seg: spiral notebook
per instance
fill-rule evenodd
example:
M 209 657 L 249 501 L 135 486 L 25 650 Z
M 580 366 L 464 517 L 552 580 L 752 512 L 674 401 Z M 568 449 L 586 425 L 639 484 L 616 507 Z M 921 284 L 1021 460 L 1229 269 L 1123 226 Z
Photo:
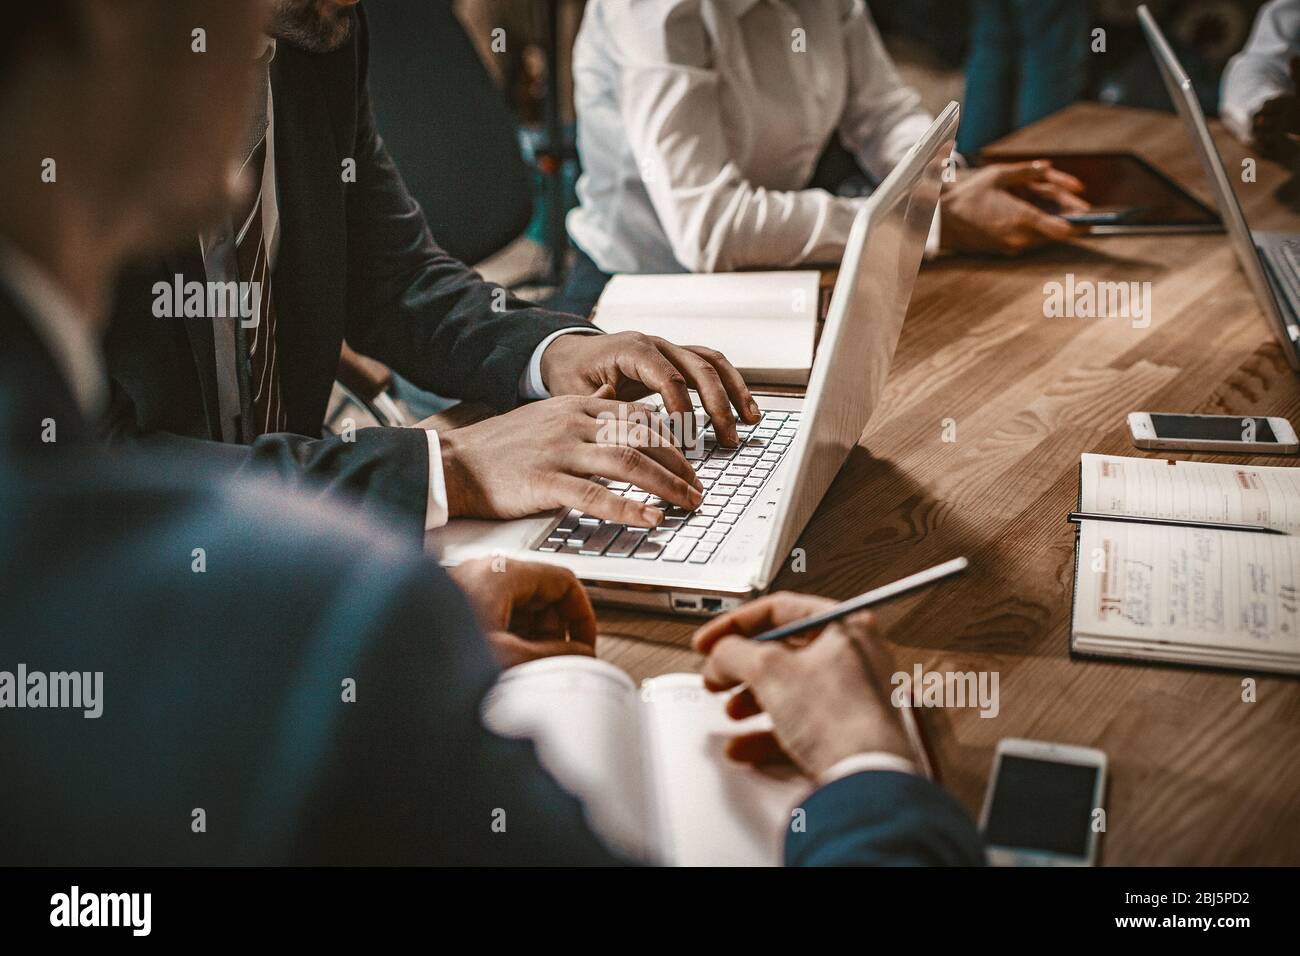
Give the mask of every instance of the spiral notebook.
M 1080 512 L 1255 525 L 1278 529 L 1287 534 L 1084 520 L 1078 532 L 1071 648 L 1078 655 L 1163 662 L 1293 674 L 1300 673 L 1300 468 L 1220 464 L 1086 454 L 1081 457 Z

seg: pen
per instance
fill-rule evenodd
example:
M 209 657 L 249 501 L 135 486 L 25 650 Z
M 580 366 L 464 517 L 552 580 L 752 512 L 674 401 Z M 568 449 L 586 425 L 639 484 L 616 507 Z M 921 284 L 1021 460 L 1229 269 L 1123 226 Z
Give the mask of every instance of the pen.
M 939 782 L 936 762 L 929 745 L 929 741 L 923 733 L 912 704 L 912 691 L 909 677 L 907 684 L 907 696 L 904 704 L 899 708 L 905 732 L 923 775 L 934 782 Z
M 752 639 L 758 641 L 767 641 L 784 639 L 835 621 L 855 612 L 936 582 L 965 570 L 969 566 L 966 557 L 959 557 L 838 603 L 825 611 L 762 633 Z
M 759 634 L 752 639 L 759 641 L 779 640 L 825 625 L 855 612 L 934 583 L 965 570 L 970 565 L 966 557 L 959 557 L 869 591 L 834 606 L 826 611 Z M 937 765 L 913 709 L 909 684 L 907 702 L 899 708 L 904 730 L 921 771 L 926 778 L 937 781 Z
M 1139 516 L 1077 512 L 1071 512 L 1068 516 L 1068 522 L 1077 523 L 1086 520 L 1093 520 L 1125 523 L 1155 525 L 1212 530 L 1242 531 L 1271 534 L 1286 535 L 1286 531 L 1266 526 L 1217 522 L 1210 522 L 1172 518 L 1154 518 Z

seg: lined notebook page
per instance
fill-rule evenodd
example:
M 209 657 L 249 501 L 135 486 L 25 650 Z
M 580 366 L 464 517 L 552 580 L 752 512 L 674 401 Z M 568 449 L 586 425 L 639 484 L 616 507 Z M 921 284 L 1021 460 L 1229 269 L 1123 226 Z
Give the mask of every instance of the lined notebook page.
M 1278 528 L 1292 534 L 1300 534 L 1300 468 L 1220 464 L 1084 454 L 1081 465 L 1081 510 L 1088 512 L 1252 524 Z
M 763 715 L 739 722 L 727 717 L 723 708 L 726 695 L 708 692 L 699 674 L 671 674 L 645 681 L 642 690 L 643 724 L 647 732 L 652 763 L 653 804 L 657 810 L 666 860 L 680 866 L 734 866 L 779 865 L 782 860 L 785 833 L 791 823 L 791 812 L 813 787 L 790 767 L 756 769 L 730 760 L 723 751 L 728 738 L 771 728 L 770 720 Z
M 1074 625 L 1076 632 L 1199 647 L 1220 647 L 1240 653 L 1269 656 L 1300 653 L 1300 580 L 1300 538 L 1267 534 L 1086 521 L 1081 524 Z

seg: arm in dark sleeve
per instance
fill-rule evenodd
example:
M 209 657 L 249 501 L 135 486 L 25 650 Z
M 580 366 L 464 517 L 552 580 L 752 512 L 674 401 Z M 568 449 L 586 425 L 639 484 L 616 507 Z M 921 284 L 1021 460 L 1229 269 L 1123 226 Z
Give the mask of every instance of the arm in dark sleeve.
M 295 490 L 342 500 L 394 523 L 415 535 L 424 534 L 429 484 L 429 441 L 422 429 L 388 428 L 359 428 L 348 441 L 341 437 L 315 439 L 288 433 L 261 435 L 250 445 L 230 444 L 139 426 L 131 398 L 118 382 L 113 382 L 110 406 L 101 430 L 108 443 L 166 456 L 176 468 L 193 477 L 209 480 L 262 475 Z
M 449 397 L 481 401 L 500 411 L 516 406 L 520 379 L 535 349 L 548 335 L 563 328 L 591 326 L 583 319 L 530 306 L 447 254 L 434 241 L 420 207 L 412 197 L 376 129 L 365 74 L 366 41 L 363 17 L 359 17 L 362 64 L 360 71 L 359 108 L 355 148 L 356 181 L 348 185 L 349 300 L 346 339 L 353 348 L 392 367 L 419 386 Z
M 531 743 L 501 738 L 484 729 L 480 707 L 498 672 L 471 612 L 450 579 L 434 566 L 372 562 L 367 572 L 346 582 L 344 613 L 330 616 L 339 633 L 321 635 L 322 643 L 354 644 L 350 674 L 356 678 L 356 703 L 347 704 L 332 734 L 334 749 L 300 818 L 306 822 L 294 841 L 302 849 L 297 862 L 404 865 L 608 865 L 626 862 L 608 851 L 587 825 L 580 802 L 564 790 L 542 769 Z M 314 733 L 331 733 L 317 721 Z
M 965 811 L 937 785 L 916 775 L 887 771 L 869 771 L 842 778 L 814 792 L 804 803 L 803 829 L 788 831 L 785 844 L 785 864 L 792 866 L 950 865 L 975 866 L 984 864 L 981 840 Z

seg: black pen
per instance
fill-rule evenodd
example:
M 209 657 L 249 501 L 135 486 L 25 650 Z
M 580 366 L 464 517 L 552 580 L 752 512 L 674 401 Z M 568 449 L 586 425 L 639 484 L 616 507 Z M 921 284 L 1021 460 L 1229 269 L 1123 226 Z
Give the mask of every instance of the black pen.
M 823 612 L 762 633 L 754 637 L 754 641 L 768 641 L 784 639 L 824 625 L 866 608 L 961 572 L 969 566 L 966 557 L 959 557 L 862 594 L 838 604 Z
M 1068 522 L 1075 523 L 1088 520 L 1214 530 L 1224 530 L 1286 535 L 1287 532 L 1273 527 L 1233 523 L 1211 522 L 1172 518 L 1154 518 L 1142 516 L 1078 512 L 1071 512 L 1068 516 Z

